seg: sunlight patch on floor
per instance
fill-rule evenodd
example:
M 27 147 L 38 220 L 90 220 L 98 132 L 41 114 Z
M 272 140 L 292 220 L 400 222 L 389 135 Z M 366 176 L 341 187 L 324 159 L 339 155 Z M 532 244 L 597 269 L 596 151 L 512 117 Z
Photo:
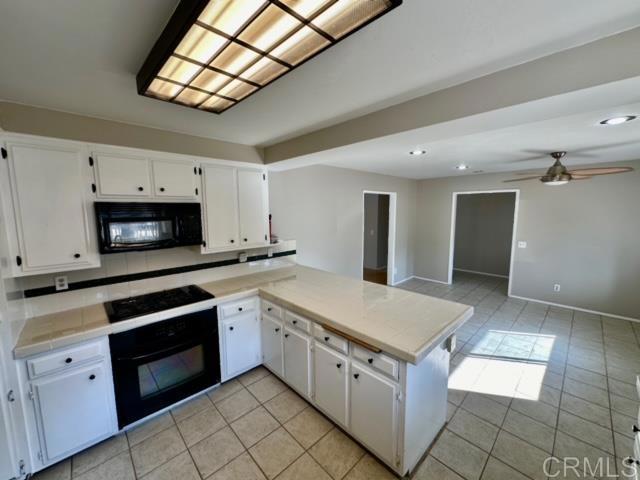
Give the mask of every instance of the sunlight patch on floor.
M 535 401 L 539 399 L 546 368 L 546 364 L 551 354 L 555 337 L 550 335 L 491 330 L 478 342 L 460 364 L 453 367 L 449 380 L 449 389 L 466 391 L 515 398 L 522 398 Z

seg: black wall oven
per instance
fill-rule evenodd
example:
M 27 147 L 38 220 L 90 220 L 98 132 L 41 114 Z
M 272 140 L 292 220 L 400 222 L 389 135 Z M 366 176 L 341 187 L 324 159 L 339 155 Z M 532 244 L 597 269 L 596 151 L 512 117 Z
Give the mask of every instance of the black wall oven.
M 128 251 L 134 251 L 167 248 L 179 246 L 198 245 L 202 243 L 201 211 L 200 204 L 196 203 L 144 203 L 122 202 L 95 202 L 95 207 L 100 253 L 104 254 Z
M 220 364 L 217 321 L 217 309 L 213 308 L 177 317 L 109 336 L 119 427 L 121 428 L 212 386 L 220 382 Z

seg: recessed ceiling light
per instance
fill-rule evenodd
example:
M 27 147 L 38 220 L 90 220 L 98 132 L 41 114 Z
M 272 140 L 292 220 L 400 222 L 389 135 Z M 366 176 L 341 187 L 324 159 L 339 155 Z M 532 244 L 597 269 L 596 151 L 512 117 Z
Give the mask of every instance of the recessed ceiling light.
M 414 155 L 416 156 L 423 155 L 424 155 L 428 152 L 425 150 L 417 149 L 409 152 L 410 155 Z
M 138 94 L 214 113 L 221 113 L 300 65 L 401 4 L 402 0 L 182 0 L 179 4 L 137 75 Z
M 469 167 L 466 165 L 462 164 L 455 167 L 458 170 L 467 170 Z
M 636 119 L 638 117 L 631 115 L 627 115 L 629 116 L 624 116 L 616 117 L 604 120 L 600 122 L 600 124 L 607 125 L 617 125 L 625 123 Z

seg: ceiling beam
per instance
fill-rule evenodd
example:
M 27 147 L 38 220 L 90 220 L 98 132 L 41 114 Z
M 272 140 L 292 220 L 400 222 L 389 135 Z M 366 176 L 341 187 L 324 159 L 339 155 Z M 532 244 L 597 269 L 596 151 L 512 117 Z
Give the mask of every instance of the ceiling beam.
M 551 97 L 565 94 L 640 76 L 640 62 L 635 61 L 640 40 L 640 27 L 547 56 L 398 104 L 378 111 L 269 146 L 264 147 L 264 162 L 270 164 L 306 156 L 372 139 L 414 130 Z

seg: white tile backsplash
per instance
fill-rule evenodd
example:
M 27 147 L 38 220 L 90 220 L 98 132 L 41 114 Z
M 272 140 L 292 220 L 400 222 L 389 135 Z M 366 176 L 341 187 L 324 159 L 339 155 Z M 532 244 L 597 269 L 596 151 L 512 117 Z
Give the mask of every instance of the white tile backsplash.
M 105 302 L 111 300 L 192 284 L 198 284 L 287 266 L 295 262 L 295 255 L 255 262 L 251 262 L 153 278 L 65 292 L 30 298 L 25 301 L 28 316 L 33 317 Z M 72 272 L 64 272 L 59 275 L 68 275 L 71 282 L 136 273 L 236 258 L 239 252 L 202 255 L 197 248 L 185 247 L 147 252 L 136 252 L 106 255 L 101 256 L 102 266 L 98 269 L 83 270 Z M 53 285 L 54 274 L 20 278 L 19 283 L 23 289 L 39 288 Z M 296 250 L 296 241 L 283 241 L 271 247 L 275 252 Z M 249 255 L 259 255 L 267 253 L 267 249 L 248 250 Z

